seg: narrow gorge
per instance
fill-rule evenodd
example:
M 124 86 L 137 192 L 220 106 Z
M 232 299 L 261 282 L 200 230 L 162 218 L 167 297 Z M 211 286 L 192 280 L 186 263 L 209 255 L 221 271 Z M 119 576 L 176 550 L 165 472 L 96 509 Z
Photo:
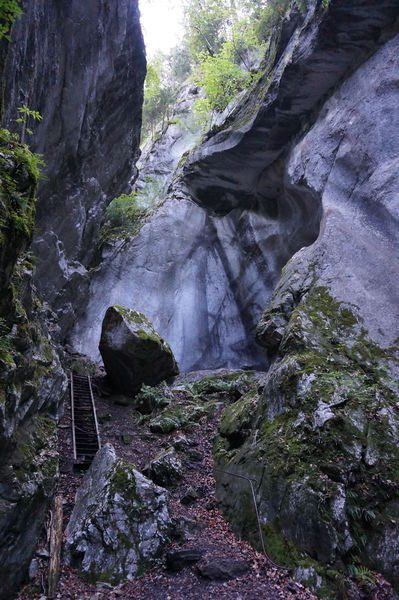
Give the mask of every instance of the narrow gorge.
M 0 21 L 10 25 L 0 32 L 1 113 L 0 158 L 0 598 L 204 598 L 398 599 L 399 571 L 399 0 L 251 0 L 257 11 L 278 11 L 260 53 L 249 52 L 251 80 L 205 127 L 196 117 L 196 107 L 205 94 L 193 76 L 182 82 L 165 119 L 144 140 L 141 111 L 152 69 L 141 27 L 139 0 L 23 0 L 14 21 L 0 4 Z M 98 441 L 93 456 L 78 464 L 77 394 L 92 398 Z M 56 574 L 58 596 L 46 585 L 55 549 L 48 543 L 54 523 L 54 497 L 63 504 L 61 568 Z M 142 203 L 134 208 L 134 221 L 110 225 L 115 198 Z

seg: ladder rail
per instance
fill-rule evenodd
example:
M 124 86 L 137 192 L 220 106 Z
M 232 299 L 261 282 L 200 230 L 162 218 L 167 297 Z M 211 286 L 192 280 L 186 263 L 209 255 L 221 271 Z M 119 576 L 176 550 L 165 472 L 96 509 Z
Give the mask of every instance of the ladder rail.
M 98 424 L 96 411 L 93 393 L 92 388 L 91 379 L 90 375 L 88 375 L 88 379 L 90 392 L 91 399 L 93 411 L 94 420 L 97 438 L 98 444 L 98 448 L 100 449 L 101 447 L 101 443 Z
M 75 435 L 75 417 L 74 396 L 73 375 L 72 371 L 70 374 L 70 384 L 71 406 L 71 420 L 72 434 L 73 452 L 73 456 L 75 462 L 77 459 L 76 438 Z
M 80 376 L 70 372 L 71 419 L 73 452 L 74 464 L 76 468 L 86 469 L 91 463 L 97 451 L 101 448 L 101 444 L 93 390 L 90 376 Z

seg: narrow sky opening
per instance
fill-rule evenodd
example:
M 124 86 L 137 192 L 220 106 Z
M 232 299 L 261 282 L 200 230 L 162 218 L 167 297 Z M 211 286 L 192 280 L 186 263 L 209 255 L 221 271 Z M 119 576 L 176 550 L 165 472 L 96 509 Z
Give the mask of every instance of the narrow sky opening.
M 167 54 L 172 48 L 179 45 L 181 41 L 183 32 L 182 22 L 183 18 L 183 9 L 181 0 L 140 0 L 139 5 L 140 5 L 141 21 L 148 59 L 152 58 L 156 52 L 160 51 Z

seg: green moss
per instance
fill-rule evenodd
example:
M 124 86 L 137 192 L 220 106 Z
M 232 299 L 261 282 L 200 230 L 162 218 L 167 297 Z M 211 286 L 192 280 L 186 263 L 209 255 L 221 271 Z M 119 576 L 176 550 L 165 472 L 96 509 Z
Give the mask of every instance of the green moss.
M 142 504 L 137 492 L 137 488 L 135 478 L 131 466 L 127 463 L 120 461 L 114 471 L 110 485 L 111 493 L 119 493 L 132 502 L 131 508 L 134 512 L 141 508 Z
M 170 404 L 170 398 L 166 397 L 162 391 L 162 389 L 158 387 L 154 387 L 143 385 L 140 392 L 135 396 L 134 401 L 135 409 L 144 414 L 149 414 L 158 409 L 166 407 Z
M 0 246 L 10 239 L 11 232 L 14 237 L 20 236 L 29 240 L 33 232 L 35 212 L 35 194 L 43 162 L 39 156 L 31 152 L 26 144 L 19 143 L 15 137 L 6 130 L 0 128 Z
M 149 320 L 141 313 L 133 309 L 127 308 L 120 305 L 114 305 L 114 307 L 123 317 L 127 322 L 138 325 L 143 324 L 151 326 Z
M 58 455 L 56 451 L 57 433 L 55 421 L 47 417 L 41 416 L 37 416 L 30 421 L 28 428 L 20 428 L 17 432 L 15 439 L 16 448 L 13 456 L 12 463 L 15 475 L 20 483 L 36 481 L 47 487 L 52 488 L 56 479 L 58 468 Z
M 322 589 L 317 591 L 320 597 L 333 598 L 340 585 L 345 585 L 346 575 L 338 574 L 338 570 L 355 561 L 371 565 L 367 544 L 371 532 L 382 526 L 389 513 L 388 507 L 399 500 L 399 453 L 397 396 L 394 392 L 395 384 L 389 377 L 389 365 L 398 360 L 394 348 L 382 349 L 369 338 L 355 308 L 333 299 L 326 288 L 314 288 L 307 292 L 292 313 L 280 349 L 281 354 L 271 370 L 253 424 L 254 429 L 250 437 L 241 440 L 237 447 L 232 446 L 227 438 L 231 430 L 239 429 L 240 419 L 245 418 L 246 404 L 239 401 L 226 409 L 214 447 L 214 456 L 220 465 L 238 466 L 246 472 L 258 465 L 263 465 L 262 497 L 279 506 L 279 490 L 284 489 L 285 503 L 293 502 L 290 517 L 301 529 L 301 537 L 309 539 L 310 535 L 296 510 L 295 496 L 299 485 L 316 503 L 312 513 L 316 523 L 338 535 L 337 562 L 329 576 L 325 567 L 315 562 L 313 566 L 323 577 Z M 283 528 L 278 516 L 268 522 L 269 551 L 277 563 L 289 559 L 291 566 L 304 564 L 300 549 L 293 547 L 293 538 L 282 533 Z M 346 547 L 344 534 L 336 525 L 334 503 L 338 490 L 345 490 L 345 510 L 353 545 Z M 231 515 L 232 520 L 240 523 L 240 530 L 251 533 L 251 517 L 248 510 Z M 283 309 L 276 306 L 274 315 L 283 314 Z M 253 542 L 257 543 L 255 530 L 250 534 Z
M 255 392 L 250 392 L 225 409 L 220 422 L 218 430 L 221 436 L 227 439 L 231 449 L 241 446 L 244 441 L 250 434 L 250 430 L 254 420 L 258 400 L 258 396 Z
M 186 427 L 194 423 L 207 414 L 207 410 L 195 403 L 179 403 L 172 406 L 163 411 L 156 417 L 149 422 L 149 427 L 152 432 L 159 433 L 169 433 L 177 429 Z
M 283 566 L 292 567 L 299 565 L 304 566 L 312 566 L 312 561 L 308 560 L 306 554 L 300 552 L 299 550 L 292 541 L 285 538 L 281 531 L 281 529 L 272 524 L 265 524 L 262 528 L 267 553 L 272 559 L 274 561 Z
M 149 342 L 158 345 L 162 343 L 161 338 L 154 332 L 149 332 L 142 329 L 140 329 L 136 331 L 136 333 L 143 342 Z

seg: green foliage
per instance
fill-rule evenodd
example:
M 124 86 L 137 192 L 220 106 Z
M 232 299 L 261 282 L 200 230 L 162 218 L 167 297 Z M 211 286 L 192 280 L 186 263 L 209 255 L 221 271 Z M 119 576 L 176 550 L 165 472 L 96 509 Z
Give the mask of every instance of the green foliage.
M 182 46 L 173 48 L 170 52 L 168 56 L 168 60 L 172 77 L 178 83 L 185 81 L 190 74 L 192 66 L 189 51 L 186 45 L 183 44 Z
M 226 0 L 187 0 L 185 7 L 185 19 L 187 34 L 186 41 L 191 57 L 194 62 L 200 62 L 203 53 L 212 56 L 220 50 L 221 46 L 225 40 L 226 28 L 232 15 L 235 11 L 235 5 L 234 1 Z
M 140 392 L 136 396 L 134 401 L 136 410 L 143 414 L 149 414 L 158 409 L 164 408 L 170 404 L 170 399 L 166 397 L 161 388 L 148 386 L 143 384 Z
M 147 212 L 144 208 L 139 207 L 137 199 L 137 192 L 133 192 L 129 194 L 124 194 L 111 201 L 106 210 L 106 220 L 100 231 L 100 245 L 136 235 L 140 230 L 144 222 Z
M 21 138 L 23 142 L 26 133 L 32 136 L 33 132 L 29 126 L 32 121 L 38 122 L 42 121 L 43 118 L 39 111 L 31 110 L 27 105 L 23 105 L 17 109 L 19 116 L 15 121 L 22 124 L 22 133 Z
M 4 318 L 0 318 L 0 355 L 11 350 L 12 346 L 12 337 L 6 322 Z
M 307 9 L 307 0 L 184 0 L 185 32 L 181 47 L 173 49 L 168 56 L 159 54 L 149 63 L 145 89 L 145 98 L 143 114 L 143 138 L 150 136 L 153 140 L 159 125 L 163 129 L 168 120 L 180 86 L 193 70 L 193 81 L 202 88 L 206 97 L 199 97 L 194 106 L 194 111 L 198 122 L 204 126 L 211 125 L 214 114 L 223 111 L 239 92 L 247 88 L 257 80 L 257 69 L 269 46 L 273 33 L 278 31 L 287 12 L 292 6 L 304 13 Z M 330 0 L 320 0 L 320 4 L 324 9 L 328 8 Z
M 109 205 L 106 210 L 107 219 L 112 227 L 122 227 L 130 225 L 136 221 L 141 214 L 141 211 L 137 205 L 137 200 L 136 193 L 132 193 L 130 194 L 124 194 L 114 199 Z
M 354 578 L 359 584 L 362 588 L 366 588 L 366 589 L 375 587 L 376 582 L 376 578 L 374 574 L 366 567 L 361 565 L 351 564 L 348 568 L 348 572 L 350 576 Z
M 137 235 L 153 207 L 157 205 L 162 197 L 163 185 L 161 180 L 155 180 L 148 176 L 144 180 L 144 184 L 142 188 L 128 194 L 124 194 L 112 200 L 106 210 L 106 215 L 105 222 L 100 231 L 100 245 L 123 238 L 128 238 Z
M 194 105 L 194 110 L 200 121 L 206 124 L 210 115 L 216 112 L 222 112 L 238 93 L 247 87 L 250 83 L 252 79 L 251 73 L 239 67 L 234 61 L 231 55 L 231 48 L 230 44 L 224 44 L 219 52 L 215 55 L 206 57 L 198 67 L 194 80 L 203 90 L 206 94 L 206 98 L 199 98 Z
M 12 229 L 28 238 L 31 236 L 34 224 L 35 203 L 33 197 L 44 163 L 40 155 L 31 152 L 28 146 L 18 141 L 18 136 L 5 129 L 0 129 L 0 145 L 1 149 L 0 164 L 0 243 L 2 238 L 2 230 Z M 24 171 L 29 177 L 33 185 L 29 188 L 21 187 L 19 182 L 20 178 L 25 179 Z
M 150 136 L 154 140 L 156 125 L 161 122 L 162 130 L 169 117 L 171 108 L 176 99 L 178 88 L 170 74 L 170 66 L 165 55 L 159 53 L 147 66 L 147 74 L 145 84 L 143 114 L 143 138 Z
M 19 0 L 0 0 L 0 40 L 5 39 L 9 40 L 9 33 L 13 23 L 16 18 L 22 14 L 22 10 Z

